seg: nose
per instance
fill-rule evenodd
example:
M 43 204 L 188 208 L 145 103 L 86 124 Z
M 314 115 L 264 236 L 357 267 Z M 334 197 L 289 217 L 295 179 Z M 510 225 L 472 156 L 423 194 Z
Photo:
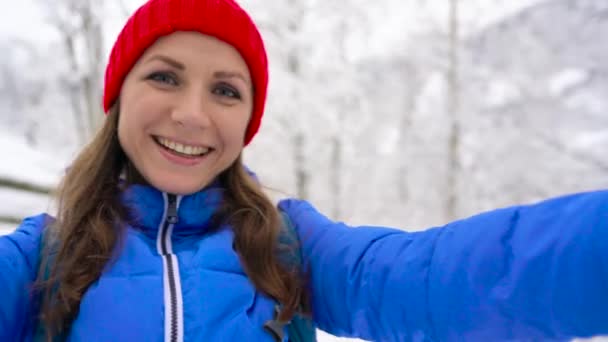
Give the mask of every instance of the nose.
M 202 92 L 193 90 L 186 93 L 180 98 L 178 103 L 172 112 L 171 117 L 174 122 L 185 128 L 197 130 L 204 129 L 210 126 L 211 122 L 204 96 L 201 96 Z

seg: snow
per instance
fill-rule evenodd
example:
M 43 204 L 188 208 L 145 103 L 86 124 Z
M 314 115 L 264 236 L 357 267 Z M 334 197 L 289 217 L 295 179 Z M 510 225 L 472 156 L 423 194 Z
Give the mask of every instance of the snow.
M 40 186 L 51 187 L 56 186 L 63 171 L 67 164 L 56 156 L 41 152 L 28 146 L 23 138 L 14 136 L 8 133 L 6 129 L 0 129 L 0 152 L 3 162 L 0 168 L 0 177 L 20 181 L 30 182 Z
M 597 144 L 604 143 L 608 142 L 608 132 L 604 130 L 594 131 L 581 133 L 573 138 L 573 146 L 582 149 L 591 148 Z
M 0 133 L 0 154 L 3 158 L 3 162 L 0 168 L 0 178 L 9 179 L 46 187 L 56 187 L 63 169 L 63 163 L 57 158 L 41 152 L 26 145 L 23 139 L 12 135 L 3 129 Z M 54 210 L 49 196 L 10 189 L 0 188 L 0 203 L 4 203 L 0 208 L 0 216 L 4 216 L 19 219 L 45 212 L 53 213 Z M 0 235 L 9 233 L 17 227 L 13 224 L 0 223 Z
M 511 82 L 507 80 L 501 79 L 494 79 L 488 84 L 488 88 L 487 93 L 485 97 L 485 105 L 488 107 L 502 107 L 516 102 L 521 99 L 521 93 L 517 86 Z
M 549 81 L 549 89 L 550 93 L 554 96 L 559 96 L 563 94 L 567 91 L 585 82 L 589 79 L 589 73 L 585 70 L 574 68 L 563 70 L 555 74 Z
M 326 333 L 320 330 L 318 330 L 318 335 L 317 333 L 318 341 L 321 342 L 347 342 L 345 341 L 354 342 L 362 341 L 364 340 L 354 339 L 350 339 L 337 337 Z
M 50 199 L 48 196 L 7 189 L 0 189 L 0 203 L 4 203 L 4 205 L 0 206 L 0 216 L 12 216 L 21 218 L 45 212 L 49 213 L 54 212 L 54 208 Z
M 45 13 L 39 4 L 39 0 L 20 0 L 10 2 L 10 12 L 5 12 L 0 21 L 0 36 L 5 37 L 17 37 L 29 41 L 41 43 L 51 39 L 57 39 L 58 37 L 53 29 L 47 23 Z M 8 1 L 4 4 L 8 6 Z M 10 13 L 9 16 L 5 13 Z
M 0 236 L 3 235 L 11 233 L 16 227 L 13 225 L 4 223 L 0 223 Z
M 63 169 L 61 161 L 56 158 L 27 146 L 23 140 L 4 131 L 0 136 L 0 153 L 3 157 L 4 162 L 0 168 L 0 178 L 9 179 L 46 187 L 56 187 Z M 45 195 L 4 188 L 0 188 L 0 209 L 0 216 L 21 219 L 44 212 L 53 213 L 54 207 L 49 196 Z M 11 233 L 16 228 L 16 224 L 0 223 L 0 235 Z

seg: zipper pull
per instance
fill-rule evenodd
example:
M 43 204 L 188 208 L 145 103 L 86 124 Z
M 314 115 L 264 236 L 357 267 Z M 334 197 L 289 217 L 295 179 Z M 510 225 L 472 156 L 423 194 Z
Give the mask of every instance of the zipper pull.
M 167 222 L 171 224 L 176 224 L 178 221 L 177 204 L 176 195 L 170 194 L 168 194 L 168 203 L 167 218 Z

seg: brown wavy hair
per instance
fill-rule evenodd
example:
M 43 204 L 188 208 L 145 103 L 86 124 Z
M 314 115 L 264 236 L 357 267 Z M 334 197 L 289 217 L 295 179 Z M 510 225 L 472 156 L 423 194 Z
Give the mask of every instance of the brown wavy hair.
M 125 224 L 130 221 L 129 210 L 119 201 L 123 186 L 144 181 L 129 161 L 119 143 L 117 133 L 119 112 L 117 103 L 110 111 L 104 124 L 93 139 L 79 154 L 67 172 L 57 190 L 58 216 L 45 232 L 46 238 L 37 282 L 35 286 L 39 296 L 39 318 L 48 340 L 69 332 L 70 325 L 78 314 L 80 301 L 90 285 L 100 277 L 104 268 L 111 262 L 123 236 Z M 246 172 L 240 157 L 218 177 L 226 190 L 224 204 L 215 219 L 229 221 L 234 231 L 234 248 L 238 252 L 245 272 L 258 290 L 275 299 L 283 305 L 277 319 L 288 322 L 298 310 L 310 315 L 309 295 L 307 294 L 304 273 L 297 265 L 282 264 L 276 254 L 279 249 L 293 246 L 279 246 L 278 237 L 282 222 L 278 211 L 257 182 Z M 120 178 L 122 170 L 126 170 L 126 183 L 121 185 Z M 48 256 L 53 253 L 52 262 Z

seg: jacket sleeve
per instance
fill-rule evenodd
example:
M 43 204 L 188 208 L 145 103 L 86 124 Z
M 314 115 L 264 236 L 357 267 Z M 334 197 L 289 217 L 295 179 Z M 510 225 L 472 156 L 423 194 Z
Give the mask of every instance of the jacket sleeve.
M 341 223 L 335 223 L 320 214 L 305 201 L 284 200 L 278 206 L 290 216 L 296 227 L 309 273 L 313 300 L 313 317 L 319 328 L 336 335 L 383 341 L 435 340 L 440 341 L 555 340 L 608 334 L 608 190 L 555 198 L 533 205 L 512 207 L 493 211 L 425 231 L 412 233 L 377 227 L 357 227 L 353 229 Z
M 9 235 L 0 236 L 0 341 L 24 341 L 33 327 L 32 302 L 32 286 L 37 274 L 41 233 L 49 218 L 46 214 L 25 219 L 15 232 Z

